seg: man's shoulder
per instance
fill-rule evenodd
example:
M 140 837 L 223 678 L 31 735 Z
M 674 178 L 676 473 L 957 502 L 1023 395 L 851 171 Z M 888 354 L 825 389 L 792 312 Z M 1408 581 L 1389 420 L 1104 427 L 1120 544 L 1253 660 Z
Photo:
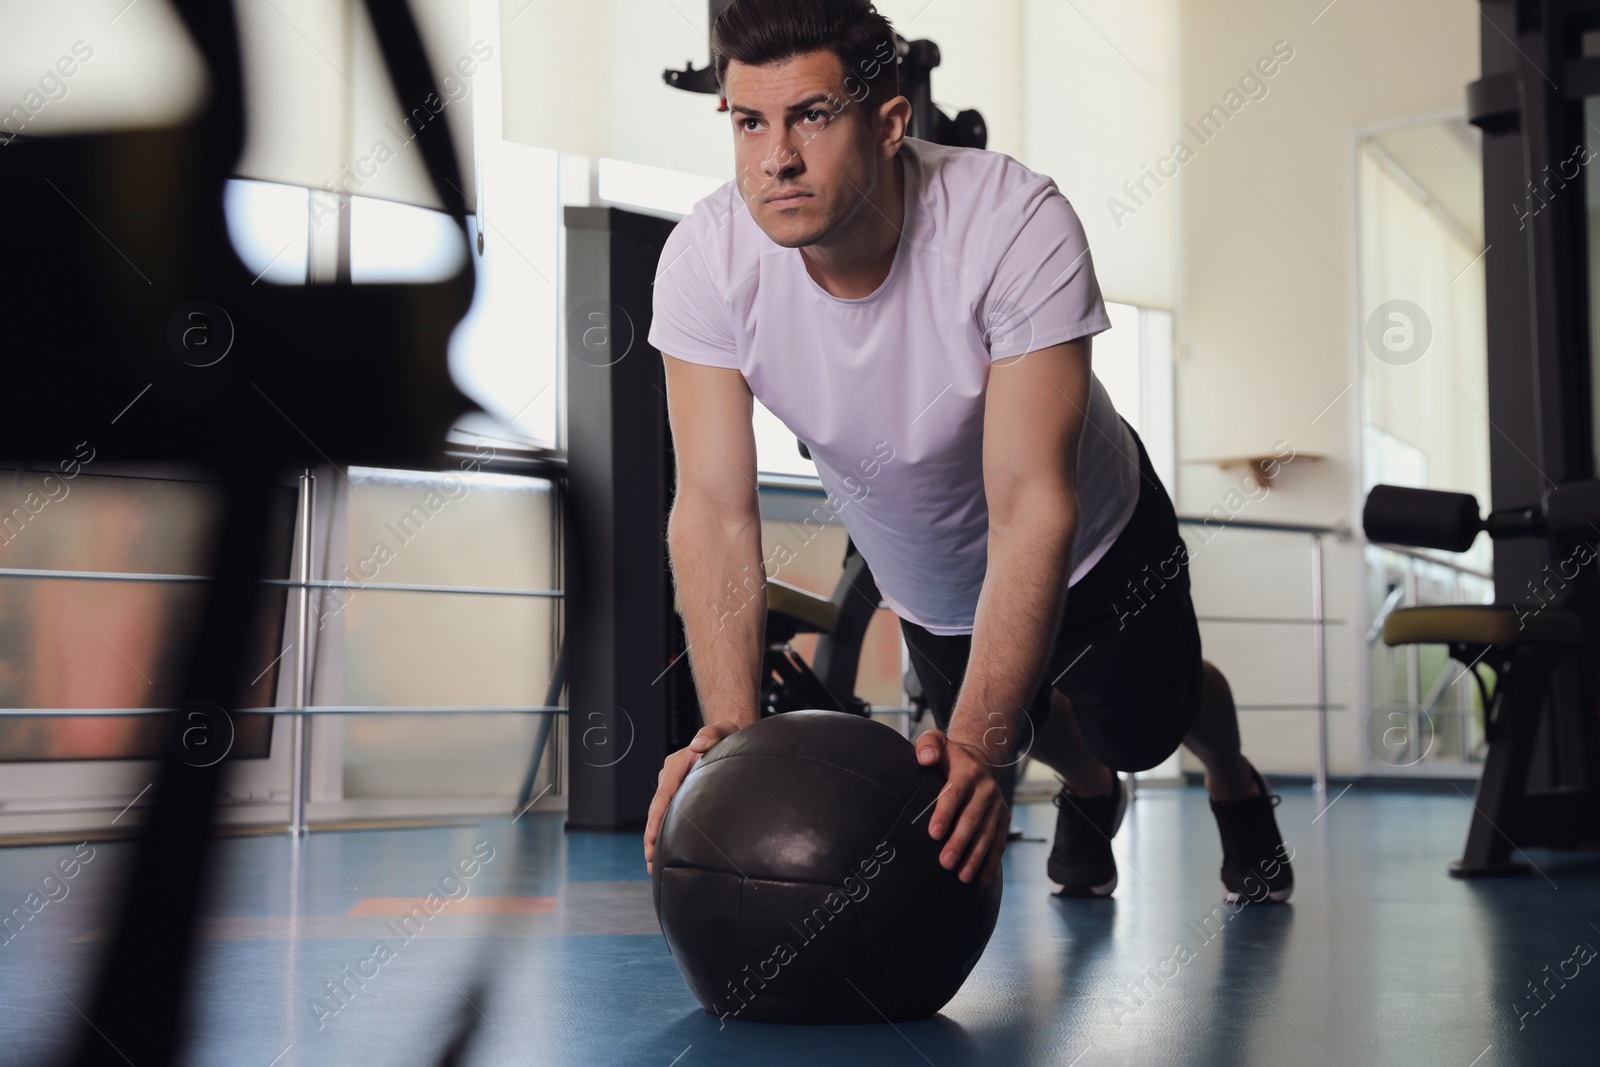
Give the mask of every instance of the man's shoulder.
M 920 186 L 917 199 L 921 216 L 917 228 L 930 245 L 957 259 L 965 269 L 995 269 L 1001 252 L 1010 246 L 1046 200 L 1065 202 L 1053 180 L 1001 152 L 939 145 L 918 141 L 912 144 Z
M 763 249 L 762 235 L 753 222 L 735 181 L 730 180 L 709 195 L 696 202 L 688 214 L 680 220 L 669 239 L 662 261 L 692 255 L 720 284 L 742 276 L 758 261 Z
M 922 200 L 936 209 L 951 213 L 968 212 L 982 217 L 998 214 L 1019 198 L 1059 192 L 1052 178 L 1033 170 L 1008 154 L 992 150 L 942 145 L 919 140 L 907 139 L 920 171 Z

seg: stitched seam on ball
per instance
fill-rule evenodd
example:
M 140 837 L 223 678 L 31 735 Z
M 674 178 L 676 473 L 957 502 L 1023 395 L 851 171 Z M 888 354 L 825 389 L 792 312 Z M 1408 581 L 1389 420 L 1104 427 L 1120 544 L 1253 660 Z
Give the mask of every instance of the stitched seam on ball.
M 804 879 L 784 877 L 752 877 L 738 872 L 684 863 L 663 866 L 662 870 L 684 870 L 738 879 L 742 882 L 761 883 L 778 886 L 793 885 L 832 889 L 848 895 L 840 882 L 816 881 Z
M 840 771 L 866 782 L 892 798 L 894 794 L 876 781 L 848 768 L 812 757 L 779 753 L 761 752 L 735 752 L 721 757 L 717 762 L 738 758 L 763 757 L 777 759 L 789 759 L 815 763 Z M 905 805 L 910 803 L 909 799 L 902 807 L 902 813 Z
M 888 979 L 886 971 L 875 949 L 874 945 L 860 914 L 859 908 L 855 908 L 853 916 L 863 943 L 877 970 L 881 985 L 888 990 L 891 1001 L 890 1007 L 898 1014 L 899 1005 L 893 989 Z M 888 1020 L 888 1015 L 868 998 L 865 993 L 858 989 L 857 991 L 867 1003 Z

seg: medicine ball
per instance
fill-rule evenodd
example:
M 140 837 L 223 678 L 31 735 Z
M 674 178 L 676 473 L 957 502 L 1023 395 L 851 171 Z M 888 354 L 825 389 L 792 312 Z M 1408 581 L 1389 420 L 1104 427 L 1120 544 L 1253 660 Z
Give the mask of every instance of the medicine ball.
M 883 1022 L 930 1017 L 951 999 L 976 964 L 994 930 L 1003 890 L 999 871 L 986 889 L 938 865 L 941 844 L 927 833 L 933 802 L 946 783 L 942 771 L 918 765 L 912 744 L 892 728 L 865 717 L 809 709 L 767 717 L 721 741 L 690 771 L 668 809 L 658 836 L 652 877 L 655 908 L 669 949 L 703 1009 L 726 1019 L 794 1023 Z

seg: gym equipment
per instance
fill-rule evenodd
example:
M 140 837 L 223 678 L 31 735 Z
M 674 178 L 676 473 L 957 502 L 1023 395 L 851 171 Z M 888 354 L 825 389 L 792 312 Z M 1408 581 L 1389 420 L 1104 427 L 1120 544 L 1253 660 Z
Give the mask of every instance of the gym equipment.
M 569 830 L 643 830 L 661 761 L 700 726 L 681 640 L 674 637 L 673 589 L 665 531 L 675 490 L 675 455 L 669 427 L 663 358 L 649 343 L 654 278 L 673 222 L 618 207 L 566 207 L 565 214 L 566 416 L 568 475 L 559 524 L 564 572 L 562 633 L 571 739 L 614 738 L 619 749 L 589 752 L 567 763 L 565 780 Z
M 1600 797 L 1593 789 L 1544 804 L 1527 794 L 1529 765 L 1553 672 L 1585 645 L 1585 612 L 1593 602 L 1594 551 L 1570 574 L 1560 567 L 1563 589 L 1552 592 L 1551 604 L 1422 606 L 1394 609 L 1383 620 L 1382 636 L 1386 645 L 1445 644 L 1451 657 L 1471 672 L 1483 698 L 1489 753 L 1478 788 L 1464 853 L 1449 869 L 1454 877 L 1528 873 L 1528 866 L 1509 859 L 1515 841 L 1559 847 L 1577 843 L 1585 826 L 1589 835 L 1600 838 Z M 1363 517 L 1364 530 L 1372 542 L 1464 552 L 1484 530 L 1493 538 L 1543 537 L 1550 541 L 1556 558 L 1578 563 L 1586 546 L 1574 547 L 1600 526 L 1600 481 L 1590 479 L 1547 490 L 1539 504 L 1498 510 L 1480 519 L 1477 498 L 1467 494 L 1378 485 L 1368 495 Z M 1597 726 L 1591 714 L 1584 743 L 1589 752 L 1595 752 Z M 1479 665 L 1492 667 L 1496 682 L 1491 696 Z M 1589 593 L 1581 578 L 1587 572 Z
M 828 599 L 778 580 L 766 581 L 766 617 L 759 713 L 761 717 L 798 710 L 823 709 L 870 717 L 871 704 L 853 694 L 864 636 L 879 606 L 879 590 L 865 561 L 848 541 L 843 569 Z M 680 705 L 691 714 L 682 722 L 674 722 L 671 734 L 674 750 L 687 744 L 699 728 L 698 701 L 689 672 L 685 671 Z M 815 665 L 808 665 L 789 643 L 802 632 L 818 634 L 814 655 Z M 675 653 L 681 656 L 687 644 L 678 603 L 674 597 Z
M 867 564 L 851 543 L 847 547 L 843 570 L 828 600 L 780 581 L 767 582 L 767 619 L 761 709 L 762 716 L 797 710 L 822 708 L 866 716 L 872 712 L 869 703 L 853 694 L 864 635 L 879 606 L 879 592 Z M 788 643 L 799 633 L 818 633 L 813 666 L 808 666 Z
M 912 120 L 908 129 L 908 135 L 943 145 L 984 149 L 987 143 L 987 127 L 981 113 L 974 109 L 961 110 L 953 120 L 932 102 L 931 71 L 941 65 L 942 57 L 937 44 L 930 40 L 908 41 L 897 36 L 896 41 L 900 59 L 901 91 L 912 103 Z
M 728 1019 L 796 1023 L 882 1022 L 926 1018 L 947 1004 L 976 964 L 994 929 L 1003 890 L 1000 873 L 985 889 L 938 865 L 940 843 L 929 836 L 926 823 L 945 780 L 939 770 L 918 765 L 911 744 L 891 728 L 865 718 L 821 710 L 801 710 L 764 719 L 720 742 L 691 770 L 666 813 L 657 844 L 651 887 L 664 937 L 691 991 L 705 1010 Z

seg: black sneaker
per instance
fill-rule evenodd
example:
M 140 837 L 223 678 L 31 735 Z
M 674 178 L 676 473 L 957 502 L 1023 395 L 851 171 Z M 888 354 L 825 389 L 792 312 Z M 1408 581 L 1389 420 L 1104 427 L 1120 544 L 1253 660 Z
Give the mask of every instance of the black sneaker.
M 1064 784 L 1052 802 L 1059 808 L 1054 846 L 1047 864 L 1047 874 L 1057 895 L 1065 897 L 1107 897 L 1116 889 L 1118 878 L 1111 842 L 1121 823 L 1127 807 L 1127 794 L 1118 777 L 1113 773 L 1111 791 L 1104 796 L 1085 798 L 1072 794 Z
M 1293 888 L 1293 875 L 1289 860 L 1293 853 L 1283 844 L 1272 810 L 1282 799 L 1271 792 L 1263 777 L 1252 767 L 1252 774 L 1260 791 L 1257 796 L 1230 802 L 1211 800 L 1210 807 L 1217 821 L 1223 846 L 1221 877 L 1227 902 L 1283 903 L 1289 899 Z

